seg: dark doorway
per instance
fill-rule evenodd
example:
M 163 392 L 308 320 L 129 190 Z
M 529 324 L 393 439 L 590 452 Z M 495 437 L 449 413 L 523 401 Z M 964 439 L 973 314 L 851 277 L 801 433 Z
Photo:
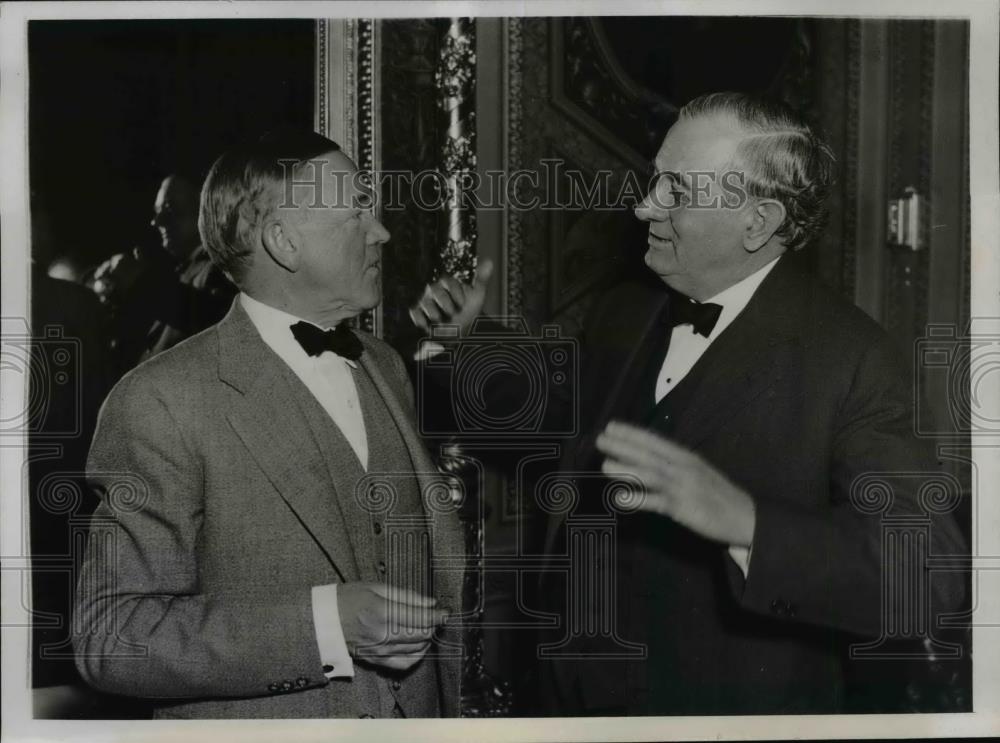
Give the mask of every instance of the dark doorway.
M 148 223 L 157 187 L 164 176 L 175 171 L 201 177 L 216 156 L 237 140 L 282 124 L 311 126 L 313 117 L 314 73 L 314 22 L 310 20 L 250 20 L 34 21 L 29 24 L 29 100 L 30 180 L 34 204 L 48 215 L 49 241 L 55 255 L 69 255 L 86 266 L 153 236 Z
M 84 689 L 75 671 L 69 637 L 69 622 L 74 584 L 75 552 L 96 502 L 83 486 L 82 473 L 99 406 L 114 379 L 107 369 L 106 313 L 93 294 L 82 286 L 49 278 L 44 272 L 56 258 L 73 263 L 80 275 L 112 255 L 158 242 L 150 221 L 158 187 L 166 174 L 179 173 L 198 185 L 216 156 L 237 142 L 279 126 L 313 127 L 315 22 L 310 20 L 33 21 L 29 24 L 29 127 L 33 273 L 31 327 L 36 334 L 51 330 L 66 350 L 42 343 L 32 355 L 32 399 L 43 400 L 45 413 L 29 422 L 30 533 L 33 569 L 31 597 L 34 613 L 32 665 L 36 717 L 141 716 L 135 705 L 124 710 Z M 69 378 L 59 364 L 73 369 Z

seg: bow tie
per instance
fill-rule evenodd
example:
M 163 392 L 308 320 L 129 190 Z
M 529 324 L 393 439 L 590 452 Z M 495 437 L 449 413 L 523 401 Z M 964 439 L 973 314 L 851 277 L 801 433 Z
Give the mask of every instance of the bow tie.
M 721 305 L 709 303 L 699 303 L 676 291 L 668 288 L 669 299 L 668 304 L 668 315 L 664 318 L 666 323 L 672 327 L 687 324 L 692 325 L 694 332 L 708 338 L 715 326 L 723 309 Z
M 325 351 L 329 350 L 351 361 L 357 360 L 362 354 L 363 346 L 358 337 L 344 324 L 338 325 L 335 329 L 325 330 L 305 321 L 300 321 L 290 326 L 291 332 L 306 353 L 310 356 L 319 356 Z

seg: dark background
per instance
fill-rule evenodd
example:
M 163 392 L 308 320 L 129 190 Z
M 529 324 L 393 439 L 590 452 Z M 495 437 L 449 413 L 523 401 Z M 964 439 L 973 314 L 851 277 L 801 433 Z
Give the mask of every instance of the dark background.
M 155 237 L 149 225 L 155 194 L 164 175 L 179 171 L 200 179 L 217 156 L 239 140 L 282 124 L 313 125 L 315 23 L 310 20 L 271 20 L 35 21 L 29 23 L 29 105 L 30 179 L 34 209 L 45 214 L 51 245 L 36 260 L 69 254 L 86 266 Z

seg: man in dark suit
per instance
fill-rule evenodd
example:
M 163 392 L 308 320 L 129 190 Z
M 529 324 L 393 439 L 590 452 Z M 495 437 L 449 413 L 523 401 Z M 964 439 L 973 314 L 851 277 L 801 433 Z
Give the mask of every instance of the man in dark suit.
M 459 630 L 447 619 L 461 610 L 462 542 L 456 514 L 412 423 L 412 394 L 401 360 L 386 344 L 345 324 L 380 301 L 380 249 L 390 235 L 369 211 L 370 200 L 357 184 L 354 163 L 330 140 L 313 133 L 283 132 L 231 151 L 216 161 L 203 190 L 199 227 L 214 260 L 242 289 L 223 321 L 137 367 L 114 388 L 102 410 L 88 464 L 88 478 L 100 498 L 78 588 L 75 644 L 78 668 L 86 681 L 107 692 L 153 699 L 160 717 L 205 718 L 264 717 L 398 717 L 457 716 L 459 709 Z
M 560 469 L 578 486 L 581 512 L 614 514 L 618 539 L 610 551 L 569 569 L 596 573 L 592 586 L 614 586 L 615 605 L 600 591 L 574 599 L 585 604 L 567 605 L 562 583 L 550 576 L 542 596 L 565 623 L 588 628 L 564 652 L 539 658 L 547 712 L 594 715 L 815 713 L 843 711 L 843 667 L 849 643 L 881 633 L 883 576 L 911 568 L 901 553 L 882 553 L 882 514 L 930 516 L 931 553 L 960 553 L 963 541 L 950 517 L 929 514 L 918 492 L 938 475 L 933 445 L 914 436 L 911 383 L 896 359 L 886 334 L 863 313 L 797 270 L 786 253 L 809 244 L 823 225 L 823 203 L 831 178 L 833 156 L 807 125 L 784 107 L 736 94 L 714 94 L 686 105 L 656 156 L 657 184 L 635 212 L 650 227 L 645 262 L 661 282 L 621 286 L 595 305 L 581 342 L 580 435 L 565 447 Z M 424 329 L 447 319 L 466 327 L 482 306 L 485 282 L 465 286 L 447 278 L 431 286 L 410 316 Z M 963 593 L 958 574 L 930 575 L 930 599 L 935 610 L 955 609 Z M 566 531 L 573 518 L 557 517 L 550 524 L 547 554 L 566 555 Z M 874 514 L 864 482 L 894 485 L 890 510 Z M 639 485 L 602 504 L 608 481 L 577 475 L 596 472 Z M 503 390 L 493 390 L 493 419 L 503 419 Z M 637 644 L 644 648 L 644 657 L 627 657 Z
M 201 243 L 198 231 L 198 186 L 181 174 L 171 174 L 163 180 L 154 201 L 154 215 L 150 225 L 159 233 L 161 249 L 137 249 L 113 256 L 96 268 L 90 283 L 102 300 L 111 307 L 117 328 L 116 353 L 122 371 L 126 371 L 136 364 L 172 347 L 182 340 L 218 322 L 228 310 L 237 289 L 222 270 L 212 262 L 209 252 Z

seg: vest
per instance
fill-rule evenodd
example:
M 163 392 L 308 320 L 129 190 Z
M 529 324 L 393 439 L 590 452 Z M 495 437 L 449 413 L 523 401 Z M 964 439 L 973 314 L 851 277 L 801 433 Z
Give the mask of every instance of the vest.
M 716 682 L 701 675 L 712 665 L 705 656 L 718 648 L 699 647 L 699 624 L 707 613 L 714 612 L 722 549 L 660 515 L 638 512 L 616 516 L 615 564 L 616 606 L 619 638 L 646 645 L 646 659 L 608 661 L 592 665 L 582 664 L 578 677 L 584 714 L 594 709 L 610 715 L 685 714 L 711 713 L 718 701 L 711 689 Z M 656 381 L 668 350 L 671 327 L 662 323 L 644 339 L 623 388 L 635 390 L 634 396 L 622 399 L 612 416 L 670 437 L 696 389 L 701 370 L 697 364 L 658 404 L 655 400 Z M 602 484 L 598 479 L 581 498 L 590 501 L 592 511 L 605 509 L 597 503 Z M 598 472 L 604 456 L 597 452 L 586 468 Z
M 303 409 L 311 419 L 311 425 L 324 436 L 326 445 L 345 447 L 353 456 L 342 458 L 349 462 L 347 471 L 342 473 L 343 481 L 356 484 L 353 492 L 337 492 L 340 508 L 349 532 L 361 581 L 391 585 L 410 589 L 425 595 L 434 595 L 430 556 L 430 522 L 424 508 L 414 466 L 403 438 L 383 399 L 362 364 L 353 371 L 365 425 L 369 452 L 367 473 L 362 467 L 343 434 L 305 387 L 295 379 L 292 385 L 301 399 Z M 432 646 L 423 660 L 403 673 L 355 662 L 355 678 L 348 683 L 366 685 L 364 697 L 378 696 L 378 717 L 440 717 L 438 672 Z M 333 686 L 346 682 L 335 678 Z

